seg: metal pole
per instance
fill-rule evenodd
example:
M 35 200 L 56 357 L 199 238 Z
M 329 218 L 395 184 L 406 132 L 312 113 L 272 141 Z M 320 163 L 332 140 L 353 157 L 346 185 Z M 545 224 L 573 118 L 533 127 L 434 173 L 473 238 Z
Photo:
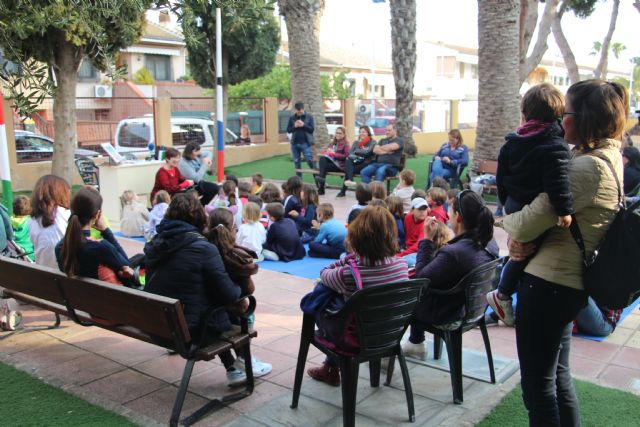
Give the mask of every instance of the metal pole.
M 3 200 L 6 207 L 11 212 L 12 208 L 13 198 L 11 180 L 8 151 L 4 116 L 3 99 L 2 93 L 0 93 L 0 177 L 2 181 Z
M 221 9 L 216 7 L 216 109 L 217 131 L 217 152 L 218 182 L 222 182 L 224 179 L 224 123 L 222 74 L 222 42 L 221 19 Z

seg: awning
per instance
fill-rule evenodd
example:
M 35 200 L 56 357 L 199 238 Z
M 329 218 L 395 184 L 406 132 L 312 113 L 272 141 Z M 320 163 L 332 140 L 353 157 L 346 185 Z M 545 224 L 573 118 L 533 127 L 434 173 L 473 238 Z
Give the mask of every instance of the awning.
M 135 46 L 130 46 L 125 49 L 124 48 L 124 52 L 134 53 L 151 54 L 157 55 L 176 56 L 181 56 L 180 50 L 176 49 L 171 49 L 165 48 L 134 45 Z

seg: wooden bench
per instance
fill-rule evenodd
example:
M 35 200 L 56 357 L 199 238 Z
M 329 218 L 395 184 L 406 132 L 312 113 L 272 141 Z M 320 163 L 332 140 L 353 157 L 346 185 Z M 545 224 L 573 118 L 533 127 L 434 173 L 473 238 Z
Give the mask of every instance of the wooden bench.
M 479 168 L 475 172 L 476 175 L 488 174 L 496 176 L 497 170 L 498 162 L 494 160 L 483 160 L 480 164 Z M 493 184 L 483 184 L 483 193 L 493 194 L 497 194 L 497 185 Z
M 258 334 L 248 331 L 248 317 L 243 317 L 241 321 L 241 332 L 237 335 L 226 339 L 203 336 L 197 343 L 192 339 L 185 319 L 182 304 L 178 300 L 86 278 L 69 278 L 62 273 L 53 269 L 0 256 L 0 281 L 5 297 L 10 297 L 64 316 L 83 326 L 95 326 L 162 347 L 177 353 L 186 360 L 182 378 L 172 410 L 170 425 L 177 426 L 195 362 L 212 360 L 218 354 L 233 348 L 243 356 L 245 361 L 251 361 L 250 340 Z M 221 408 L 223 404 L 247 397 L 253 392 L 254 382 L 252 363 L 246 362 L 245 366 L 247 380 L 244 390 L 209 402 L 181 421 L 185 425 L 192 424 L 211 411 Z M 224 308 L 210 309 L 201 319 L 202 331 L 213 313 Z M 250 297 L 250 313 L 255 307 L 255 299 Z
M 387 189 L 387 193 L 390 194 L 391 192 L 391 182 L 399 179 L 399 174 L 393 176 L 389 176 L 385 178 L 386 185 Z M 319 171 L 314 169 L 309 169 L 302 168 L 298 169 L 294 169 L 296 173 L 304 174 L 305 173 L 315 175 L 319 173 Z M 336 176 L 344 178 L 345 174 L 344 172 L 327 172 L 326 175 L 329 176 Z M 353 178 L 360 177 L 359 174 L 355 174 Z

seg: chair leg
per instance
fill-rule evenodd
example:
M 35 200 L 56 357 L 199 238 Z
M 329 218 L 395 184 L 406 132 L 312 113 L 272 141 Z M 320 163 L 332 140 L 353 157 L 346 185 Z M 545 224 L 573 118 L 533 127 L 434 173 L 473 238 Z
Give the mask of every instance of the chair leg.
M 489 367 L 490 378 L 492 385 L 496 383 L 494 364 L 493 362 L 492 353 L 490 342 L 486 325 L 484 317 L 479 324 L 483 339 L 487 356 Z
M 414 402 L 412 390 L 411 382 L 406 362 L 404 355 L 400 352 L 398 356 L 400 367 L 402 374 L 406 397 L 408 409 L 409 419 L 410 422 L 415 422 L 415 415 Z
M 442 339 L 440 335 L 434 334 L 434 360 L 439 360 L 441 356 L 442 352 Z
M 315 322 L 312 316 L 305 314 L 303 317 L 303 324 L 300 343 L 295 376 L 291 408 L 293 409 L 297 408 L 301 389 L 301 385 L 304 373 L 304 370 L 310 344 L 313 337 L 308 334 L 313 334 L 313 330 Z
M 340 367 L 343 408 L 343 427 L 355 427 L 355 412 L 357 392 L 357 384 L 358 380 L 359 364 L 355 358 L 344 356 L 340 356 Z
M 173 427 L 177 426 L 184 401 L 188 388 L 193 369 L 195 363 L 195 359 L 189 359 L 186 363 L 183 373 L 180 386 L 178 390 L 172 411 L 170 422 L 170 426 Z
M 462 362 L 462 335 L 461 331 L 444 331 L 444 337 L 448 355 L 453 395 L 454 404 L 461 404 L 463 400 Z
M 388 386 L 391 384 L 392 378 L 394 372 L 395 362 L 395 354 L 391 356 L 390 355 L 387 370 L 387 375 L 385 385 Z M 400 346 L 398 344 L 398 352 L 401 352 Z
M 370 379 L 370 383 L 371 387 L 379 387 L 380 379 L 380 372 L 381 362 L 380 358 L 375 360 L 370 360 L 369 363 Z

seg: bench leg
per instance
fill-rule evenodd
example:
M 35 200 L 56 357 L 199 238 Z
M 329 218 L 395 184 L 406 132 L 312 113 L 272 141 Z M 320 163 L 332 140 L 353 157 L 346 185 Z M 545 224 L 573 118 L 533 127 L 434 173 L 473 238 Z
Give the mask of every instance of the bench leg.
M 184 401 L 192 373 L 195 362 L 195 359 L 189 359 L 186 363 L 181 382 L 177 394 L 172 411 L 170 422 L 170 427 L 175 427 L 177 426 Z

